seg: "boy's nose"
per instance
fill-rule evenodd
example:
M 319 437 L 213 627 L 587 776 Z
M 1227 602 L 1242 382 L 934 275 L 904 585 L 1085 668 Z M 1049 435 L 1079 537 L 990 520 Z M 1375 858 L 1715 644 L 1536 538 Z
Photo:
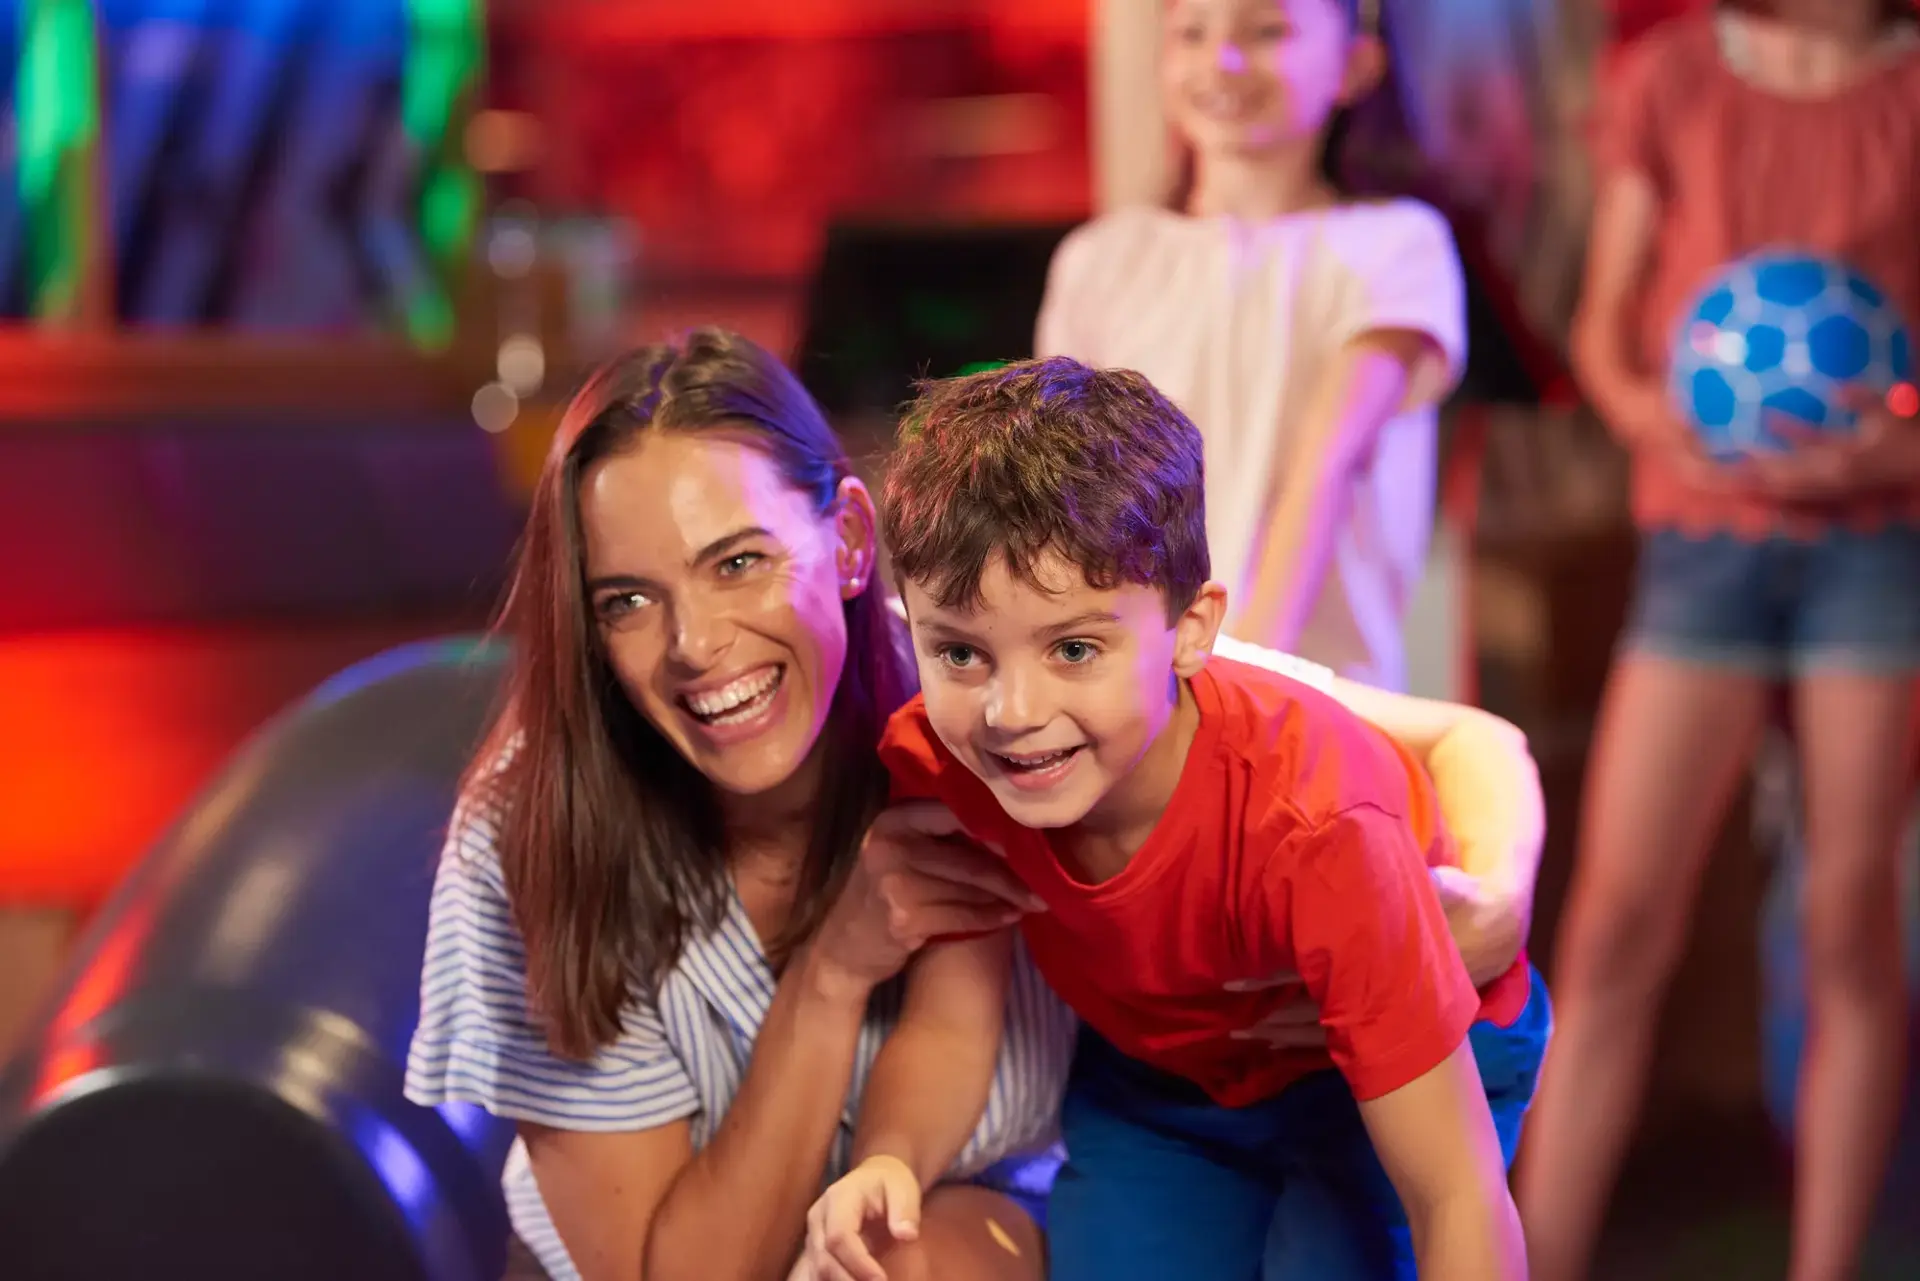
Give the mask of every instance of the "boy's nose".
M 986 721 L 989 727 L 999 733 L 1011 736 L 1043 728 L 1051 717 L 1051 708 L 1045 705 L 1040 680 L 1017 671 L 1008 671 L 999 675 L 995 681 L 986 704 Z

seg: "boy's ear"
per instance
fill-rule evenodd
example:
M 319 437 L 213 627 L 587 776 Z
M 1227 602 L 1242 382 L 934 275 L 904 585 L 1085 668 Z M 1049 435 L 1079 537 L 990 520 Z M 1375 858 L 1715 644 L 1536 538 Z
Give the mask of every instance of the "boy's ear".
M 1202 586 L 1194 599 L 1175 621 L 1174 670 L 1182 679 L 1191 678 L 1205 666 L 1223 624 L 1227 602 L 1226 589 L 1218 582 L 1209 581 Z

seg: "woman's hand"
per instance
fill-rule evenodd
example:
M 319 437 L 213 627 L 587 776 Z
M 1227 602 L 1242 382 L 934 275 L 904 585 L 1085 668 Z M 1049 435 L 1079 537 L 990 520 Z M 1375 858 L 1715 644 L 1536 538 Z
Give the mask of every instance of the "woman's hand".
M 1455 867 L 1433 867 L 1432 876 L 1453 938 L 1475 988 L 1484 988 L 1511 968 L 1524 946 L 1529 915 L 1508 896 L 1493 894 L 1481 879 Z
M 1003 928 L 1045 906 L 1010 872 L 1001 858 L 970 840 L 950 811 L 935 801 L 898 804 L 881 814 L 870 827 L 850 876 L 811 944 L 813 959 L 856 990 L 866 991 L 896 975 L 919 948 L 935 937 L 985 933 Z
M 1483 988 L 1512 966 L 1524 947 L 1531 921 L 1535 883 L 1545 838 L 1545 804 L 1537 769 L 1523 734 L 1511 724 L 1482 712 L 1464 716 L 1430 751 L 1426 761 L 1443 821 L 1457 843 L 1459 866 L 1434 866 L 1431 874 L 1453 938 L 1476 988 Z
M 1279 988 L 1284 990 L 1284 1000 L 1259 1022 L 1247 1028 L 1228 1033 L 1230 1039 L 1259 1042 L 1276 1049 L 1321 1049 L 1327 1045 L 1326 1033 L 1319 1020 L 1320 1012 L 1299 976 L 1292 972 L 1281 972 L 1263 980 L 1232 981 L 1225 985 L 1225 991 L 1246 992 Z

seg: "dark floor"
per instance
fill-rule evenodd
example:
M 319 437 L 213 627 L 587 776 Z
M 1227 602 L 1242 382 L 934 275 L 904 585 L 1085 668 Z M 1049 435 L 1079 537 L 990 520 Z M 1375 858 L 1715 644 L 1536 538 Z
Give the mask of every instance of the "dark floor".
M 1640 1142 L 1626 1170 L 1593 1281 L 1777 1281 L 1785 1276 L 1790 1187 L 1786 1157 L 1764 1116 L 1757 1112 L 1706 1114 L 1686 1123 L 1670 1123 Z M 1920 1276 L 1920 1187 L 1909 1182 L 1888 1196 L 1861 1281 L 1913 1281 Z

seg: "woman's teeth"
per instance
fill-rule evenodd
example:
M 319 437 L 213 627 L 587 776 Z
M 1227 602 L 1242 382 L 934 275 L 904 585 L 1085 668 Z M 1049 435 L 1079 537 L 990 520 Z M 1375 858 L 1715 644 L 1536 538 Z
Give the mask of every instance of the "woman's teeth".
M 747 674 L 719 689 L 682 697 L 682 702 L 696 718 L 706 723 L 714 724 L 745 719 L 762 709 L 778 688 L 784 676 L 784 667 L 771 667 Z

